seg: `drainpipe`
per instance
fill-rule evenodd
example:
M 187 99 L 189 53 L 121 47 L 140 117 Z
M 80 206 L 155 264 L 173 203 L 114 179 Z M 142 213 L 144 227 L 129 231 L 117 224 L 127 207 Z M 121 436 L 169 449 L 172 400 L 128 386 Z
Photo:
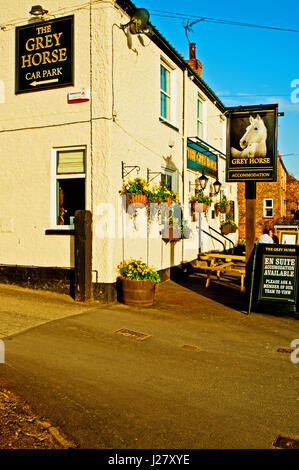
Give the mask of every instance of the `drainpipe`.
M 187 69 L 184 69 L 183 74 L 183 98 L 182 121 L 182 193 L 183 215 L 183 221 L 184 219 L 185 209 L 186 211 L 185 204 L 186 200 L 185 193 L 187 189 L 187 185 L 186 178 L 187 174 L 186 170 L 187 148 L 187 107 L 186 86 L 188 78 L 188 74 Z M 182 239 L 182 264 L 184 261 L 184 239 Z

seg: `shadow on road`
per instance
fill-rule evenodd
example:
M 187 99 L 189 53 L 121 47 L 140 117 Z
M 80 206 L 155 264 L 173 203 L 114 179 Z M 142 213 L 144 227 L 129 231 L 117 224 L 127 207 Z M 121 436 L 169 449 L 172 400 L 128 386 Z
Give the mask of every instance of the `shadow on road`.
M 247 311 L 248 305 L 245 294 L 240 292 L 240 288 L 237 284 L 233 285 L 229 279 L 219 282 L 213 280 L 208 288 L 205 287 L 206 277 L 195 273 L 188 276 L 184 276 L 176 277 L 172 280 L 178 284 L 204 297 L 212 300 L 233 309 L 241 311 Z
M 240 280 L 232 274 L 225 274 L 220 281 L 215 278 L 211 282 L 209 288 L 205 288 L 206 276 L 199 273 L 194 272 L 188 275 L 179 275 L 175 274 L 171 279 L 175 283 L 205 298 L 232 309 L 247 314 L 249 303 L 248 296 L 240 291 Z M 267 308 L 252 310 L 252 313 L 259 314 L 265 314 L 277 317 L 287 317 L 299 320 L 299 314 L 289 313 L 285 313 L 275 310 L 271 305 Z M 199 305 L 203 302 L 199 300 Z

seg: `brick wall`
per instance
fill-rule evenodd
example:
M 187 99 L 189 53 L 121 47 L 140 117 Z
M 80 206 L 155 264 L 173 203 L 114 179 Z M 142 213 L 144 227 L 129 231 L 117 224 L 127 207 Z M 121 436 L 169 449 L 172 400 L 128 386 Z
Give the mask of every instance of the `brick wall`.
M 287 186 L 287 173 L 281 161 L 280 155 L 278 156 L 277 165 L 277 182 L 259 182 L 256 186 L 256 237 L 262 234 L 263 228 L 273 226 L 276 219 L 282 217 L 283 215 L 287 215 L 287 195 L 286 190 Z M 239 229 L 239 239 L 246 238 L 245 226 L 246 218 L 246 214 L 245 187 L 245 183 L 238 183 L 238 189 Z M 273 200 L 273 205 L 272 216 L 270 217 L 266 215 L 265 199 Z
M 299 181 L 291 175 L 287 175 L 287 213 L 287 217 L 293 217 L 294 213 L 291 212 L 293 211 L 297 212 L 298 208 L 299 194 Z

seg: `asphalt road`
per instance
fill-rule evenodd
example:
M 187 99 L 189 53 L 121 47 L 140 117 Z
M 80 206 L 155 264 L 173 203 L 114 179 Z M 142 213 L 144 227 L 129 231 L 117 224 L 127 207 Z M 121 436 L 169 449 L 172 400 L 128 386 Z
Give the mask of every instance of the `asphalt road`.
M 279 347 L 289 347 L 292 340 L 299 337 L 299 321 L 290 317 L 253 314 L 249 317 L 170 281 L 162 290 L 160 301 L 154 308 L 132 309 L 118 304 L 107 308 L 92 306 L 82 312 L 69 312 L 70 316 L 52 320 L 5 338 L 6 364 L 0 366 L 0 381 L 27 401 L 35 412 L 48 419 L 82 448 L 117 449 L 271 449 L 278 435 L 299 438 L 299 364 L 293 364 L 288 353 L 276 352 Z M 117 333 L 121 328 L 149 335 L 144 340 Z M 8 313 L 4 300 L 0 307 L 0 319 L 3 311 Z M 163 300 L 163 289 L 168 289 L 168 298 Z M 18 301 L 22 307 L 22 295 Z

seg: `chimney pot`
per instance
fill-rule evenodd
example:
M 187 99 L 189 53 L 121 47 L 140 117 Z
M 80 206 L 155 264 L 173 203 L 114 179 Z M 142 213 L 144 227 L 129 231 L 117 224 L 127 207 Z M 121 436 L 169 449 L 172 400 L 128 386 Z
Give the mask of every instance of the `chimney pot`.
M 201 62 L 197 59 L 196 58 L 196 44 L 194 43 L 189 43 L 189 54 L 190 58 L 187 61 L 188 63 L 193 69 L 201 78 L 202 75 L 202 66 Z
M 194 43 L 190 43 L 189 46 L 189 57 L 190 61 L 192 59 L 196 59 L 196 44 Z

